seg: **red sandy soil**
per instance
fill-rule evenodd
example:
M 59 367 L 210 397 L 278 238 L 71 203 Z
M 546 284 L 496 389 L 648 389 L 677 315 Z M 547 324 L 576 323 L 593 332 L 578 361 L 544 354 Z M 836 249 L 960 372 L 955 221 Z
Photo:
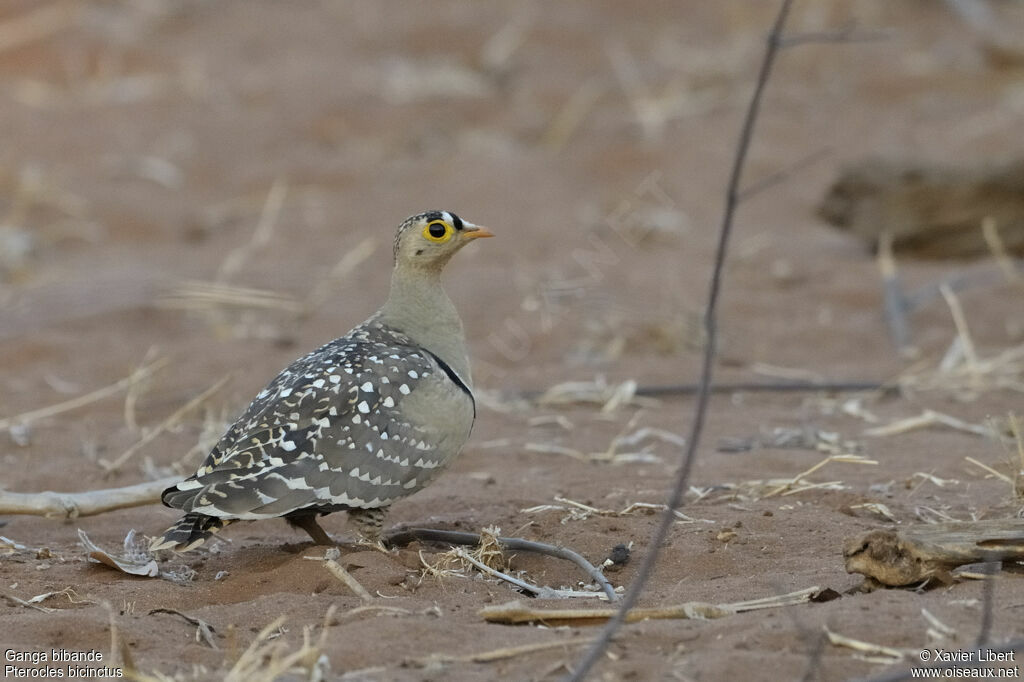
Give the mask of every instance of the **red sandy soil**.
M 233 415 L 287 362 L 363 320 L 386 296 L 393 228 L 406 216 L 432 207 L 452 210 L 500 235 L 460 253 L 446 277 L 465 323 L 483 403 L 472 439 L 460 460 L 430 488 L 394 506 L 389 522 L 471 530 L 498 525 L 503 533 L 570 546 L 598 563 L 619 543 L 633 543 L 633 560 L 609 578 L 630 585 L 657 519 L 649 514 L 571 519 L 566 511 L 523 512 L 562 497 L 604 509 L 664 501 L 680 447 L 656 441 L 646 462 L 586 461 L 535 447 L 553 444 L 582 453 L 605 453 L 615 436 L 649 426 L 685 435 L 695 402 L 686 396 L 604 413 L 595 405 L 496 410 L 500 397 L 598 376 L 645 385 L 694 382 L 701 357 L 694 325 L 703 304 L 727 172 L 775 3 L 745 1 L 543 4 L 111 0 L 78 3 L 78 15 L 42 17 L 40 34 L 0 46 L 0 201 L 6 242 L 31 241 L 24 258 L 5 245 L 0 298 L 0 415 L 11 416 L 81 395 L 127 376 L 154 350 L 171 363 L 136 395 L 132 425 L 121 394 L 31 425 L 26 443 L 2 434 L 0 487 L 13 491 L 73 491 L 122 486 L 195 467 L 203 453 L 185 454 Z M 988 65 L 973 35 L 940 2 L 851 2 L 797 2 L 790 32 L 832 31 L 850 24 L 882 33 L 880 40 L 801 45 L 780 54 L 747 166 L 747 185 L 816 154 L 816 160 L 746 201 L 739 212 L 720 312 L 719 381 L 763 380 L 769 366 L 829 380 L 889 380 L 915 363 L 934 368 L 956 333 L 946 304 L 937 297 L 911 317 L 918 361 L 899 356 L 887 338 L 875 260 L 859 243 L 824 226 L 813 210 L 841 166 L 871 154 L 949 163 L 980 163 L 1024 154 L 1022 71 Z M 177 516 L 156 504 L 71 521 L 9 515 L 0 533 L 35 550 L 8 552 L 0 562 L 0 590 L 22 599 L 71 587 L 77 596 L 45 600 L 49 614 L 1 601 L 3 650 L 110 650 L 110 611 L 138 670 L 183 679 L 220 679 L 261 628 L 284 615 L 282 641 L 298 648 L 306 625 L 319 638 L 326 611 L 336 609 L 322 641 L 330 679 L 392 680 L 558 679 L 579 658 L 582 647 L 554 648 L 493 662 L 415 663 L 432 654 L 455 656 L 597 634 L 595 629 L 484 624 L 479 608 L 525 597 L 505 583 L 474 577 L 423 577 L 417 549 L 436 560 L 437 547 L 345 553 L 339 561 L 389 610 L 368 610 L 313 557 L 324 554 L 280 521 L 231 527 L 213 550 L 183 555 L 163 568 L 196 570 L 189 584 L 126 576 L 85 561 L 75 529 L 114 549 L 130 529 L 155 535 Z M 816 586 L 844 592 L 860 582 L 843 569 L 842 539 L 893 523 L 857 504 L 880 501 L 901 524 L 917 524 L 929 508 L 957 519 L 1014 517 L 1021 506 L 1007 484 L 964 461 L 968 455 L 1009 474 L 1006 451 L 994 440 L 940 426 L 876 439 L 862 433 L 873 424 L 837 408 L 857 395 L 739 393 L 714 397 L 691 483 L 699 488 L 794 477 L 827 456 L 820 451 L 769 446 L 731 453 L 717 449 L 723 439 L 763 438 L 779 427 L 832 432 L 878 464 L 831 463 L 807 478 L 842 486 L 764 498 L 765 487 L 718 488 L 683 509 L 697 521 L 675 525 L 641 604 L 740 601 Z M 928 591 L 889 590 L 709 621 L 658 621 L 626 626 L 594 673 L 594 679 L 837 679 L 881 673 L 887 665 L 822 641 L 822 629 L 908 651 L 972 646 L 981 626 L 983 582 L 966 580 Z M 984 389 L 969 400 L 939 389 L 900 396 L 859 396 L 881 425 L 931 408 L 975 424 L 1024 410 L 1020 393 Z M 985 358 L 1024 342 L 1020 288 L 989 284 L 960 294 L 978 352 Z M 220 271 L 231 285 L 268 290 L 301 301 L 320 285 L 326 299 L 303 317 L 278 309 L 185 310 L 168 298 L 188 280 L 214 281 Z M 1022 577 L 1002 572 L 994 582 L 993 642 L 1021 636 Z M 231 383 L 111 474 L 101 467 L 227 372 Z M 511 566 L 539 584 L 571 587 L 583 579 L 575 567 L 557 559 L 519 554 Z M 905 262 L 901 270 L 909 287 L 935 282 L 968 264 Z M 273 183 L 285 183 L 284 202 L 266 241 L 252 239 Z M 217 651 L 196 640 L 194 626 L 156 608 L 173 608 L 214 626 Z M 0 27 L 50 3 L 10 0 L 3 5 Z M 375 248 L 332 281 L 330 269 L 364 242 Z M 924 608 L 954 631 L 941 641 L 930 639 Z M 329 532 L 346 534 L 343 514 L 325 519 Z

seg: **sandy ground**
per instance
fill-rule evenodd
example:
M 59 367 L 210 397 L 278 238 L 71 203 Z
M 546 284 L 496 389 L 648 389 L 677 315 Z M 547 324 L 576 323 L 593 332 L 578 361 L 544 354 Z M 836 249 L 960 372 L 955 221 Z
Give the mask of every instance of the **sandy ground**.
M 391 523 L 475 530 L 494 524 L 507 534 L 567 545 L 599 563 L 619 543 L 633 543 L 633 560 L 609 577 L 628 586 L 657 520 L 654 515 L 572 515 L 567 508 L 523 511 L 565 498 L 610 511 L 664 500 L 681 448 L 663 439 L 619 447 L 643 456 L 606 458 L 614 438 L 648 427 L 685 435 L 694 401 L 682 396 L 605 411 L 594 405 L 508 407 L 508 396 L 568 381 L 694 382 L 702 339 L 697 331 L 728 169 L 774 2 L 488 4 L 367 2 L 84 2 L 73 5 L 7 0 L 0 14 L 0 238 L 0 416 L 12 416 L 114 384 L 152 357 L 167 357 L 168 366 L 145 385 L 0 437 L 0 486 L 10 491 L 85 490 L 126 485 L 195 468 L 210 440 L 285 363 L 363 320 L 387 294 L 392 230 L 405 216 L 433 207 L 452 210 L 500 235 L 461 253 L 446 278 L 464 319 L 483 408 L 462 458 L 430 488 L 393 506 Z M 939 3 L 797 2 L 791 32 L 831 31 L 854 22 L 880 40 L 792 47 L 780 55 L 747 167 L 747 184 L 814 159 L 742 205 L 726 277 L 716 378 L 723 381 L 765 380 L 767 375 L 884 382 L 911 368 L 933 369 L 957 333 L 945 302 L 936 297 L 911 317 L 918 357 L 902 358 L 887 339 L 875 261 L 862 245 L 822 224 L 814 209 L 842 165 L 871 155 L 978 164 L 1024 154 L 1022 71 L 990 66 L 969 31 Z M 138 671 L 180 679 L 221 679 L 261 629 L 284 615 L 277 642 L 295 650 L 307 625 L 320 637 L 329 679 L 391 680 L 558 679 L 583 651 L 578 644 L 477 664 L 457 657 L 508 647 L 593 636 L 595 629 L 490 626 L 476 614 L 481 607 L 526 598 L 506 584 L 475 576 L 424 577 L 420 557 L 436 562 L 438 548 L 348 552 L 339 560 L 377 598 L 369 610 L 313 558 L 324 554 L 280 521 L 234 526 L 218 546 L 170 561 L 165 569 L 196 571 L 189 583 L 129 577 L 86 562 L 75 529 L 116 548 L 130 529 L 155 535 L 177 514 L 151 505 L 71 521 L 8 515 L 0 534 L 32 549 L 7 552 L 0 561 L 0 590 L 19 598 L 72 588 L 33 609 L 0 601 L 2 649 L 98 649 L 110 660 L 112 618 Z M 857 504 L 882 502 L 896 521 L 1014 517 L 1021 506 L 1008 485 L 965 461 L 967 455 L 1012 475 L 1003 446 L 991 439 L 941 426 L 874 439 L 864 429 L 934 409 L 976 425 L 1024 410 L 1021 394 L 984 387 L 969 396 L 941 389 L 896 396 L 739 393 L 714 397 L 686 512 L 695 521 L 675 524 L 643 604 L 750 600 L 817 585 L 844 592 L 860 581 L 843 570 L 842 539 L 894 523 Z M 907 651 L 972 646 L 982 618 L 980 580 L 924 591 L 890 590 L 716 620 L 647 622 L 625 627 L 594 679 L 838 679 L 882 673 L 887 664 L 821 641 L 823 629 Z M 988 284 L 960 294 L 978 353 L 987 358 L 1024 342 L 1020 288 Z M 814 445 L 819 431 L 877 464 L 831 463 L 806 479 L 835 485 L 768 497 L 761 481 L 792 478 L 828 456 Z M 1024 581 L 1006 572 L 995 579 L 994 642 L 1020 636 Z M 553 558 L 518 555 L 511 568 L 541 585 L 579 586 L 578 570 Z M 226 373 L 231 382 L 111 472 L 103 468 Z M 197 283 L 215 282 L 277 294 L 264 307 L 202 302 Z M 926 285 L 977 263 L 902 263 L 907 286 Z M 172 608 L 211 624 L 215 649 L 196 638 L 196 627 L 157 608 Z M 782 447 L 776 428 L 811 434 L 802 447 Z M 941 640 L 930 635 L 925 609 L 951 629 Z M 744 452 L 719 448 L 738 439 L 765 442 Z M 340 514 L 324 522 L 331 533 L 347 532 Z M 433 653 L 456 657 L 455 662 L 417 664 Z M 264 209 L 276 183 L 281 210 Z

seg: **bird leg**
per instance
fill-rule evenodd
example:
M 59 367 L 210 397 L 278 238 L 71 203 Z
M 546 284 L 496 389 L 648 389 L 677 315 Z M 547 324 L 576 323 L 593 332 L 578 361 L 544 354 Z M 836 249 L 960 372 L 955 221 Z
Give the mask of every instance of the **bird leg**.
M 334 545 L 336 544 L 317 522 L 314 514 L 305 514 L 287 518 L 288 522 L 293 526 L 301 529 L 308 534 L 316 545 Z
M 348 509 L 348 517 L 355 526 L 358 533 L 366 543 L 375 547 L 381 546 L 381 529 L 387 514 L 387 508 L 373 508 L 369 509 Z

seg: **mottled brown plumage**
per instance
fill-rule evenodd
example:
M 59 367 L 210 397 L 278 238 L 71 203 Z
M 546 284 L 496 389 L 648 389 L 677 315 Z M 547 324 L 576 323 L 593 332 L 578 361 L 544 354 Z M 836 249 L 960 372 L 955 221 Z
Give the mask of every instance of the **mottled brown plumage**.
M 194 475 L 163 492 L 164 504 L 187 512 L 178 522 L 153 541 L 151 549 L 191 550 L 233 521 L 284 517 L 321 544 L 330 540 L 315 520 L 320 515 L 346 509 L 365 536 L 376 536 L 388 505 L 424 487 L 457 455 L 468 438 L 475 416 L 472 384 L 460 319 L 440 284 L 440 272 L 452 255 L 472 239 L 492 234 L 447 212 L 433 211 L 408 218 L 398 229 L 390 298 L 380 310 L 352 331 L 295 361 L 259 393 L 242 416 L 227 431 Z

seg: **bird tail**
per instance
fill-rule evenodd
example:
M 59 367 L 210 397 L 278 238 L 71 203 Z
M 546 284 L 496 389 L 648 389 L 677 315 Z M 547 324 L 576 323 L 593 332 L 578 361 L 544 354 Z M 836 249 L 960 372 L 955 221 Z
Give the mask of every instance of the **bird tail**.
M 209 538 L 234 521 L 234 519 L 224 519 L 197 513 L 187 513 L 160 536 L 153 539 L 148 550 L 152 552 L 164 549 L 171 549 L 178 552 L 184 552 L 195 548 L 206 542 Z

